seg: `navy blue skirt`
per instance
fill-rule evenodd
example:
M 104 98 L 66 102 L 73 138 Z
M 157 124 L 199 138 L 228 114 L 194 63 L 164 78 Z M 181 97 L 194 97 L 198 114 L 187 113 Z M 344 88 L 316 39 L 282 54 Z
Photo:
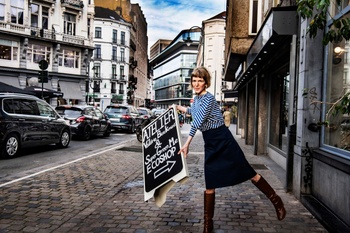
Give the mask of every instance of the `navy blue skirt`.
M 235 185 L 243 182 L 253 177 L 257 174 L 247 161 L 242 150 L 241 149 L 228 128 L 224 125 L 216 129 L 213 129 L 202 132 L 205 145 L 205 179 L 206 189 L 211 189 Z

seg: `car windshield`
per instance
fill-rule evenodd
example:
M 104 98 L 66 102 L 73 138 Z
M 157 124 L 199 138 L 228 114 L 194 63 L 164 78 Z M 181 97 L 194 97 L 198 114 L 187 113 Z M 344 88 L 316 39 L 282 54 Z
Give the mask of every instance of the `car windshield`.
M 105 113 L 112 113 L 123 114 L 127 114 L 128 112 L 127 108 L 125 107 L 107 107 L 105 111 Z
M 77 109 L 56 109 L 56 110 L 61 116 L 65 116 L 71 118 L 76 118 L 82 115 L 81 110 Z
M 139 109 L 138 112 L 142 115 L 148 115 L 148 114 L 147 110 Z

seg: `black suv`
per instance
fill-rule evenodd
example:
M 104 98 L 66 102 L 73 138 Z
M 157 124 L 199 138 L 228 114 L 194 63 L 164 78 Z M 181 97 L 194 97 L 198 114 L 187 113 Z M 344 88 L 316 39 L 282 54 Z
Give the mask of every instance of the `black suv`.
M 56 144 L 58 147 L 63 148 L 68 147 L 71 140 L 71 132 L 69 127 L 65 120 L 46 102 L 34 96 L 15 93 L 0 93 L 0 140 L 1 156 L 7 158 L 12 158 L 16 156 L 22 148 L 29 147 L 40 146 L 50 144 Z
M 138 111 L 134 106 L 130 105 L 108 105 L 104 111 L 104 112 L 109 118 L 111 122 L 112 128 L 112 129 L 119 130 L 126 130 L 130 133 L 134 133 L 136 131 L 136 127 L 142 123 L 143 119 L 140 115 Z
M 56 107 L 56 111 L 69 123 L 73 136 L 77 136 L 84 140 L 89 140 L 92 135 L 102 135 L 105 137 L 109 137 L 111 132 L 111 124 L 107 116 L 101 112 L 98 108 L 91 106 L 86 105 L 82 106 L 78 105 L 61 105 Z

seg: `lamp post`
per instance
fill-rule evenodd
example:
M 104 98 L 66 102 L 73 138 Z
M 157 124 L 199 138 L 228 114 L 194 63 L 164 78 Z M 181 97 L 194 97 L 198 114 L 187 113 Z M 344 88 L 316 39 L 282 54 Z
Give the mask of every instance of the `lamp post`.
M 189 29 L 187 39 L 183 41 L 188 45 L 186 46 L 190 46 L 193 41 L 192 39 L 191 41 L 191 37 L 190 34 L 193 29 L 200 29 L 201 34 L 202 46 L 202 64 L 200 65 L 204 66 L 204 55 L 205 43 L 204 32 L 204 28 L 197 26 L 193 26 Z

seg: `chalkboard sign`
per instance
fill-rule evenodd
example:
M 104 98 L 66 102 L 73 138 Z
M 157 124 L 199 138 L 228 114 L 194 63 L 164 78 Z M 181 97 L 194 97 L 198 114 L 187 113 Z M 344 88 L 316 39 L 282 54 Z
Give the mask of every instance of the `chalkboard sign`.
M 146 201 L 153 197 L 158 198 L 154 195 L 162 196 L 160 205 L 164 204 L 166 194 L 169 190 L 169 183 L 171 187 L 176 182 L 180 181 L 188 176 L 187 165 L 184 156 L 178 154 L 181 147 L 181 141 L 178 116 L 174 106 L 166 111 L 145 127 L 142 131 L 143 166 L 144 176 L 144 181 L 145 201 Z

